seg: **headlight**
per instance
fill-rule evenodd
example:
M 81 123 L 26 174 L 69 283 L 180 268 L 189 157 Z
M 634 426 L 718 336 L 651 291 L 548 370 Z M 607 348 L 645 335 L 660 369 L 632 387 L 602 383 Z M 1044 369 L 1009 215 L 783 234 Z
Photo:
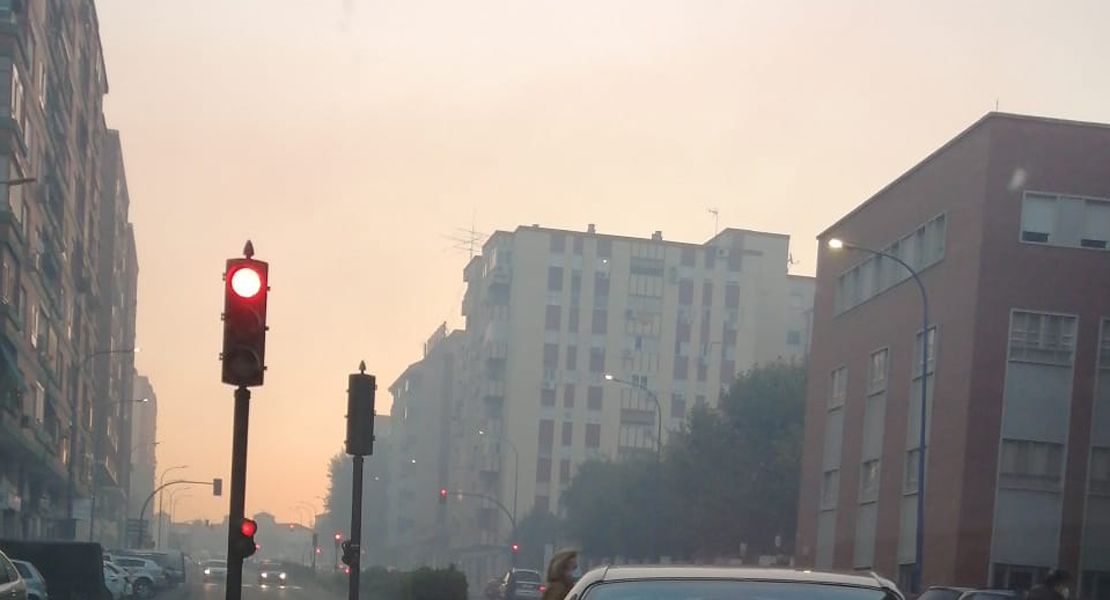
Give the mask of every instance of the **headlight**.
M 204 575 L 209 575 L 211 574 L 211 570 L 208 568 L 204 569 Z
M 280 579 L 286 579 L 286 573 L 282 572 L 279 576 Z
M 263 579 L 268 578 L 268 574 L 266 573 L 262 573 L 261 576 Z

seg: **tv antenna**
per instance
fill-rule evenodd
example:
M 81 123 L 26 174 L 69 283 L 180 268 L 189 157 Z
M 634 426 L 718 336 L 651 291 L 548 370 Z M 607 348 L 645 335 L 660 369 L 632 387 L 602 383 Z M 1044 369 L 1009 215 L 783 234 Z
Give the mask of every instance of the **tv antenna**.
M 713 215 L 714 221 L 714 237 L 719 233 L 719 209 L 715 208 L 710 208 L 706 211 Z
M 468 259 L 472 259 L 488 237 L 487 235 L 476 230 L 476 216 L 472 218 L 472 225 L 468 228 L 456 228 L 454 234 L 443 237 L 454 243 L 452 247 L 456 250 L 464 251 L 468 253 Z

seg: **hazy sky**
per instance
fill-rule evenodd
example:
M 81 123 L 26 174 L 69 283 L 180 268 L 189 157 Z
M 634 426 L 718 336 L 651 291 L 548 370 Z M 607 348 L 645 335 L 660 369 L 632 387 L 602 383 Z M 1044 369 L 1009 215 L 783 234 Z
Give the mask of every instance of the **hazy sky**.
M 379 378 L 379 413 L 389 409 L 388 386 L 407 364 L 420 358 L 422 343 L 441 321 L 460 325 L 461 271 L 468 257 L 448 239 L 475 219 L 482 233 L 529 223 L 642 236 L 662 228 L 665 238 L 702 242 L 714 233 L 708 206 L 720 208 L 721 225 L 790 233 L 798 273 L 813 274 L 815 234 L 996 105 L 1005 111 L 1110 122 L 1109 3 L 1103 1 L 933 0 L 928 2 L 661 0 L 465 0 L 233 0 L 229 2 L 99 1 L 98 6 L 109 81 L 108 124 L 121 130 L 139 252 L 139 370 L 150 376 L 160 399 L 159 466 L 188 464 L 191 479 L 229 475 L 232 391 L 219 383 L 223 261 L 252 239 L 260 259 L 272 261 L 267 382 L 253 394 L 247 511 L 264 510 L 295 520 L 297 501 L 322 502 L 328 457 L 342 447 L 346 378 L 362 358 Z M 220 518 L 228 503 L 197 491 L 179 505 L 178 518 Z

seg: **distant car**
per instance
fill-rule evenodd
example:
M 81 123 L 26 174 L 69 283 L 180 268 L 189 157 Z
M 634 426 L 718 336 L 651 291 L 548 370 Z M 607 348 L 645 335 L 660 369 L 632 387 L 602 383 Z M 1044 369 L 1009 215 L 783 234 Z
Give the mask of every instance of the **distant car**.
M 513 569 L 505 575 L 500 587 L 502 599 L 530 600 L 542 598 L 543 588 L 541 574 L 537 571 L 522 569 Z
M 260 566 L 259 579 L 259 584 L 262 585 L 284 587 L 287 583 L 287 573 L 279 564 L 269 563 L 265 563 Z
M 15 566 L 12 563 L 4 552 L 0 550 L 0 598 L 15 600 L 28 600 L 28 592 L 26 583 Z
M 660 566 L 614 566 L 595 569 L 585 574 L 570 591 L 567 597 L 578 600 L 635 600 L 646 598 L 691 599 L 696 598 L 713 599 L 758 598 L 762 600 L 906 600 L 894 583 L 877 576 L 840 574 L 779 569 L 736 567 Z
M 227 565 L 226 561 L 220 560 L 210 560 L 200 563 L 204 583 L 210 583 L 218 581 L 226 581 L 227 577 Z
M 26 583 L 28 600 L 48 600 L 47 585 L 45 579 L 39 570 L 30 562 L 19 560 L 12 560 L 13 564 Z

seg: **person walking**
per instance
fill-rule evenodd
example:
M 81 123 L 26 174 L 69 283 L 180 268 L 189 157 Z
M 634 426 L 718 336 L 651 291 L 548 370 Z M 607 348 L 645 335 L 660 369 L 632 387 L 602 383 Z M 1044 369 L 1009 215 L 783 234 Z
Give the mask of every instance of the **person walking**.
M 1066 571 L 1058 569 L 1054 569 L 1048 574 L 1043 582 L 1031 588 L 1026 596 L 1026 600 L 1067 600 L 1070 596 L 1070 586 L 1072 582 L 1072 576 Z
M 542 596 L 542 600 L 564 600 L 575 583 L 575 578 L 578 568 L 578 554 L 576 550 L 562 550 L 554 554 L 547 568 L 545 589 Z

